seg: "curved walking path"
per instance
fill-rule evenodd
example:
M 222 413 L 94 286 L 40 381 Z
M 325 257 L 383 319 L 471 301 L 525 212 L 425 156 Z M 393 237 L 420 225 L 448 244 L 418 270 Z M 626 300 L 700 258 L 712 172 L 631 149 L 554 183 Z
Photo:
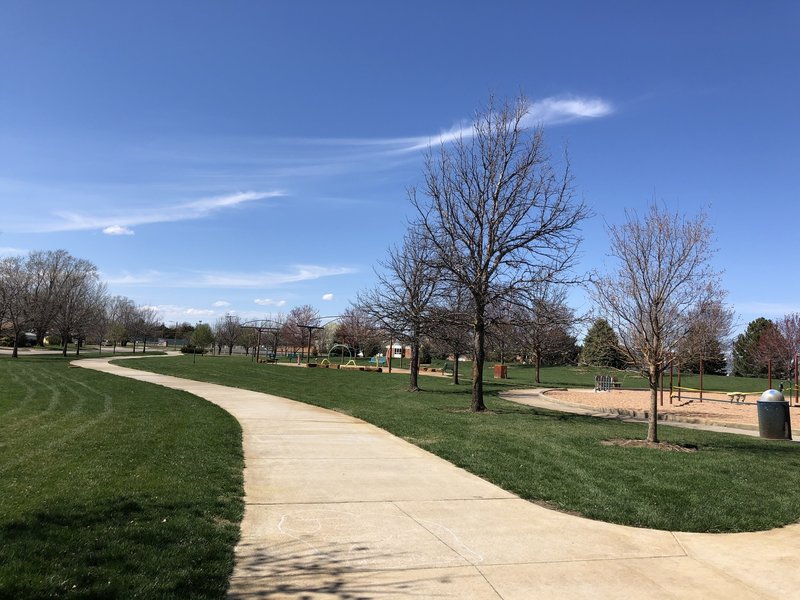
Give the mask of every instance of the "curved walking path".
M 74 365 L 187 391 L 219 405 L 240 421 L 244 435 L 246 507 L 229 595 L 235 598 L 452 598 L 524 600 L 535 598 L 783 599 L 800 596 L 800 524 L 766 532 L 721 535 L 678 533 L 632 528 L 589 520 L 545 509 L 507 492 L 367 423 L 341 414 L 275 396 L 120 367 L 100 358 L 75 361 Z

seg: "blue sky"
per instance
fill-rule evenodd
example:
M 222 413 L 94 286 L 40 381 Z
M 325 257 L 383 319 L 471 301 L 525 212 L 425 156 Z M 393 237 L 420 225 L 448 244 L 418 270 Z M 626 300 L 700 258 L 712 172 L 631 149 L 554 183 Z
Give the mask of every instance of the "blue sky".
M 597 215 L 583 225 L 582 270 L 602 266 L 608 243 L 604 225 L 623 221 L 625 208 L 643 210 L 654 199 L 691 214 L 707 209 L 716 233 L 715 265 L 721 270 L 741 327 L 757 316 L 773 317 L 800 310 L 800 284 L 793 251 L 800 193 L 800 35 L 800 4 L 793 2 L 414 2 L 35 2 L 0 1 L 0 254 L 61 248 L 96 263 L 112 292 L 158 308 L 164 320 L 212 321 L 230 311 L 248 320 L 309 303 L 325 315 L 339 314 L 373 279 L 373 265 L 402 235 L 411 212 L 405 190 L 421 181 L 422 148 L 461 126 L 490 96 L 527 95 L 554 156 L 568 149 L 579 195 Z M 576 309 L 591 308 L 581 292 L 570 295 Z

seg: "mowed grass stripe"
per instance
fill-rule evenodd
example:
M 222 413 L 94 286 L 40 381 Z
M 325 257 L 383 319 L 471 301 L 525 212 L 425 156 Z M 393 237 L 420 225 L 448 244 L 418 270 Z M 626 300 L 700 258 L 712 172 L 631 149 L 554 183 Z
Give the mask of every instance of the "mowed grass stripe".
M 4 418 L 5 427 L 0 427 L 0 434 L 7 439 L 14 439 L 18 448 L 26 448 L 29 450 L 19 452 L 13 457 L 0 463 L 0 475 L 9 470 L 15 469 L 19 465 L 51 454 L 61 446 L 70 443 L 75 437 L 85 435 L 88 430 L 110 415 L 112 408 L 112 399 L 110 393 L 101 393 L 85 384 L 69 372 L 61 373 L 56 378 L 46 370 L 38 370 L 38 379 L 24 383 L 30 388 L 40 387 L 41 393 L 36 402 L 44 403 L 49 395 L 50 401 L 45 410 L 37 411 L 32 405 L 26 408 L 31 413 L 29 417 L 16 419 Z
M 68 369 L 66 361 L 27 359 L 0 359 L 0 499 L 0 597 L 111 597 L 222 598 L 227 585 L 243 508 L 241 430 L 236 420 L 218 407 L 189 394 L 81 369 Z
M 470 385 L 454 386 L 446 379 L 420 377 L 423 392 L 407 393 L 408 376 L 319 369 L 303 369 L 256 364 L 245 358 L 205 356 L 194 364 L 190 357 L 119 361 L 119 365 L 275 394 L 353 415 L 385 429 L 527 499 L 600 520 L 629 525 L 679 531 L 722 532 L 766 530 L 800 520 L 800 446 L 789 442 L 775 442 L 742 436 L 660 426 L 660 437 L 673 443 L 698 446 L 699 452 L 687 453 L 602 445 L 601 441 L 613 438 L 645 439 L 646 425 L 573 415 L 522 406 L 492 396 L 509 386 L 508 382 L 486 381 L 488 414 L 468 413 Z M 569 379 L 564 369 L 559 369 L 559 379 Z

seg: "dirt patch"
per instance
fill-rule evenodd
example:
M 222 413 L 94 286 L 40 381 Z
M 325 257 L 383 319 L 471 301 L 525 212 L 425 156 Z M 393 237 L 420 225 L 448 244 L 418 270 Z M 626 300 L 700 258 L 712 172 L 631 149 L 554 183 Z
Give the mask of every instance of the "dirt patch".
M 748 399 L 754 402 L 745 404 L 730 401 L 725 394 L 706 393 L 702 402 L 697 398 L 675 397 L 670 401 L 669 392 L 665 390 L 662 403 L 660 393 L 658 411 L 660 416 L 666 420 L 673 419 L 688 422 L 709 422 L 723 425 L 742 426 L 752 429 L 758 428 L 757 411 L 754 400 L 758 397 Z M 559 390 L 551 390 L 544 393 L 548 397 L 557 401 L 605 410 L 620 410 L 644 418 L 650 408 L 649 392 L 644 390 L 615 390 L 607 392 L 595 392 L 590 389 L 572 389 L 567 391 Z
M 698 452 L 698 447 L 691 445 L 682 445 L 665 442 L 651 442 L 646 440 L 632 439 L 625 439 L 615 438 L 601 441 L 601 444 L 607 446 L 615 446 L 639 448 L 647 448 L 665 451 L 672 451 L 689 453 Z

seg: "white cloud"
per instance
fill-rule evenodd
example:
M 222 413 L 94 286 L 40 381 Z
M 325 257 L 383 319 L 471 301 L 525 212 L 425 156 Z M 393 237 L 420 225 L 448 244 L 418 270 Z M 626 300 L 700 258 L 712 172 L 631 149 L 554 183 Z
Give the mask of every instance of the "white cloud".
M 20 256 L 28 253 L 28 250 L 10 247 L 0 247 L 0 257 Z
M 534 127 L 540 124 L 547 125 L 556 125 L 583 119 L 589 119 L 605 117 L 614 112 L 612 104 L 600 98 L 573 96 L 568 95 L 543 98 L 528 104 L 528 112 L 521 124 L 526 127 Z M 423 136 L 408 138 L 398 138 L 394 140 L 384 140 L 384 143 L 398 145 L 400 152 L 414 151 L 449 143 L 461 138 L 471 138 L 474 134 L 474 128 L 467 122 L 462 122 L 434 136 Z
M 210 309 L 190 307 L 181 305 L 167 304 L 161 304 L 157 305 L 148 305 L 145 307 L 157 310 L 159 320 L 171 325 L 177 322 L 182 322 L 186 321 L 191 322 L 204 318 L 212 317 L 220 313 Z
M 231 305 L 231 303 L 227 301 L 222 300 L 218 300 L 213 303 L 212 306 L 217 307 L 226 307 Z
M 126 235 L 130 236 L 134 235 L 134 231 L 124 226 L 117 225 L 114 225 L 103 228 L 102 232 L 107 235 L 111 235 L 115 236 L 120 235 Z
M 286 305 L 286 300 L 275 300 L 266 298 L 264 299 L 255 299 L 253 303 L 263 306 L 270 306 L 281 307 Z
M 165 278 L 165 274 L 158 271 L 150 270 L 135 274 L 127 272 L 112 276 L 101 272 L 101 278 L 107 283 L 113 285 L 127 286 L 148 285 L 156 284 L 160 281 Z
M 305 281 L 315 280 L 320 278 L 354 273 L 354 269 L 346 267 L 327 267 L 315 265 L 297 265 L 290 271 L 279 273 L 272 272 L 250 273 L 209 273 L 201 274 L 197 282 L 202 287 L 224 287 L 247 288 L 255 287 L 264 288 Z
M 599 98 L 588 98 L 573 96 L 565 96 L 561 97 L 550 97 L 531 103 L 525 124 L 529 126 L 533 126 L 539 123 L 548 124 L 559 124 L 582 119 L 588 119 L 605 117 L 613 113 L 613 106 L 608 102 Z
M 235 207 L 242 204 L 270 198 L 285 196 L 284 192 L 276 190 L 267 192 L 245 192 L 181 203 L 116 211 L 111 214 L 105 215 L 97 211 L 90 215 L 74 212 L 55 212 L 60 221 L 40 225 L 36 231 L 43 232 L 101 229 L 108 235 L 133 234 L 128 226 L 200 219 L 220 210 Z
M 270 288 L 289 284 L 354 273 L 355 269 L 348 267 L 329 267 L 317 265 L 295 265 L 282 272 L 233 273 L 229 272 L 191 272 L 187 274 L 170 273 L 151 270 L 136 274 L 124 272 L 120 275 L 114 276 L 103 274 L 103 280 L 113 285 L 168 287 L 173 288 Z
M 322 300 L 325 301 L 332 301 L 334 298 L 334 294 L 332 293 L 327 293 L 322 296 Z

